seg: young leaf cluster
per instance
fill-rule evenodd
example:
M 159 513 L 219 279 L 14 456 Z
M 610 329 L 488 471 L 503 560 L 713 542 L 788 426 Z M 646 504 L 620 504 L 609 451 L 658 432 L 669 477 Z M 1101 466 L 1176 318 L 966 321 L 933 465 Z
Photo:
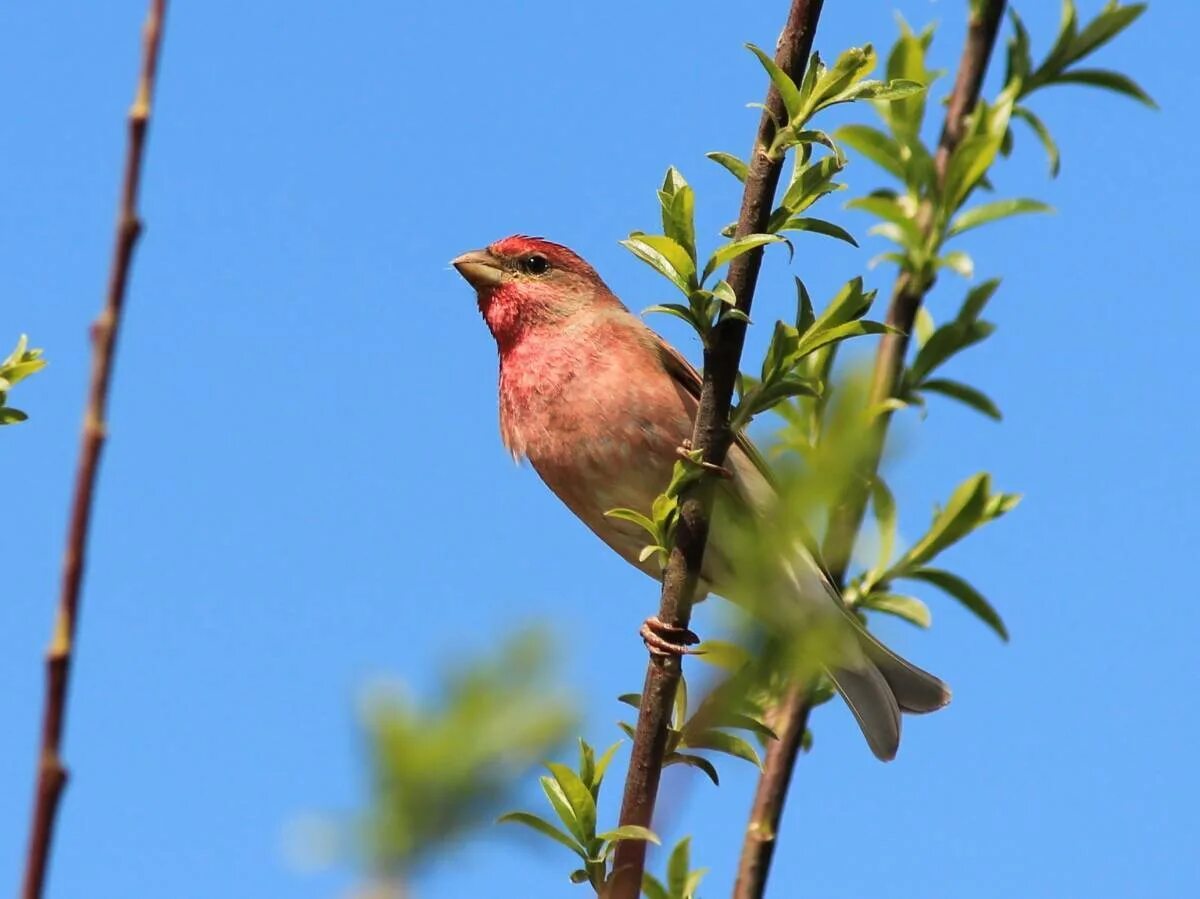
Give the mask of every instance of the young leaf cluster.
M 694 870 L 690 868 L 690 837 L 684 837 L 674 847 L 668 858 L 665 883 L 647 872 L 643 876 L 643 893 L 647 899 L 695 899 L 699 884 L 708 869 L 703 868 Z
M 42 349 L 28 349 L 28 337 L 22 334 L 15 348 L 0 364 L 0 425 L 7 425 L 25 421 L 29 417 L 21 410 L 7 405 L 7 395 L 12 386 L 44 367 L 46 363 L 42 356 Z
M 570 849 L 580 860 L 583 866 L 572 871 L 568 878 L 574 883 L 589 883 L 599 895 L 610 877 L 609 863 L 619 841 L 633 839 L 659 843 L 657 836 L 647 828 L 634 825 L 625 825 L 597 833 L 597 802 L 603 779 L 610 763 L 621 743 L 616 742 L 597 758 L 592 746 L 580 738 L 578 771 L 560 763 L 546 763 L 551 775 L 540 777 L 540 784 L 548 802 L 559 820 L 561 827 L 533 813 L 518 811 L 505 814 L 498 821 L 522 824 Z
M 1101 68 L 1081 68 L 1077 64 L 1122 32 L 1145 12 L 1146 3 L 1124 4 L 1111 0 L 1091 21 L 1080 27 L 1074 0 L 1064 0 L 1060 27 L 1052 48 L 1040 64 L 1034 64 L 1029 33 L 1016 11 L 1010 8 L 1009 13 L 1013 27 L 1013 34 L 1008 43 L 1005 82 L 1020 84 L 1012 116 L 1025 122 L 1045 148 L 1052 177 L 1060 171 L 1060 153 L 1045 123 L 1021 101 L 1040 88 L 1053 85 L 1076 84 L 1102 88 L 1127 96 L 1154 108 L 1156 102 L 1127 74 Z M 1010 131 L 1005 137 L 1000 151 L 1007 156 L 1011 151 L 1013 139 Z
M 719 772 L 709 759 L 695 753 L 701 751 L 728 755 L 761 767 L 759 755 L 750 742 L 732 731 L 743 731 L 763 741 L 774 739 L 776 734 L 763 722 L 759 709 L 749 708 L 744 701 L 733 701 L 724 691 L 713 691 L 689 718 L 688 711 L 688 691 L 686 681 L 682 677 L 675 695 L 668 735 L 664 765 L 680 764 L 701 770 L 715 785 L 719 785 Z M 631 693 L 619 696 L 619 701 L 636 708 L 640 708 L 641 694 Z M 630 723 L 621 722 L 619 726 L 632 738 L 634 729 Z
M 884 480 L 877 475 L 872 485 L 872 504 L 880 537 L 879 557 L 876 565 L 853 580 L 845 592 L 846 601 L 852 606 L 894 615 L 921 627 L 928 628 L 932 618 L 928 606 L 918 598 L 894 591 L 894 582 L 903 580 L 920 582 L 937 588 L 959 602 L 1006 641 L 1008 632 L 999 614 L 977 589 L 960 576 L 929 565 L 937 556 L 978 528 L 1004 515 L 1019 503 L 1021 495 L 993 491 L 989 474 L 981 473 L 968 478 L 954 490 L 944 507 L 935 510 L 930 526 L 905 552 L 893 558 L 896 539 L 896 507 L 894 499 Z

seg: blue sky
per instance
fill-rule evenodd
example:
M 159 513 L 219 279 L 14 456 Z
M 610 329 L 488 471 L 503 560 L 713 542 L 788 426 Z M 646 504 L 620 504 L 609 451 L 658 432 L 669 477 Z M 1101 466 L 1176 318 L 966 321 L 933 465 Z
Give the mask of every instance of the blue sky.
M 73 777 L 64 805 L 50 892 L 55 897 L 338 895 L 353 882 L 350 868 L 299 872 L 281 849 L 286 825 L 308 810 L 347 812 L 363 805 L 363 759 L 353 710 L 362 687 L 384 676 L 427 689 L 462 633 L 478 649 L 527 621 L 546 621 L 570 642 L 561 675 L 587 706 L 586 736 L 601 744 L 616 737 L 617 694 L 639 687 L 645 656 L 635 628 L 657 602 L 654 585 L 610 555 L 502 450 L 496 428 L 495 348 L 449 258 L 511 232 L 540 233 L 578 249 L 635 309 L 663 299 L 662 281 L 616 244 L 630 230 L 655 226 L 655 189 L 667 164 L 677 164 L 698 189 L 707 238 L 736 211 L 736 185 L 702 153 L 748 149 L 764 77 L 742 42 L 773 46 L 785 3 L 401 4 L 179 4 L 171 10 L 143 199 L 147 229 L 136 264 L 96 516 L 67 746 Z M 1160 113 L 1086 88 L 1055 89 L 1035 98 L 1064 151 L 1061 178 L 1047 182 L 1042 152 L 1026 134 L 995 180 L 1002 194 L 1039 196 L 1058 214 L 1009 221 L 965 239 L 981 277 L 1005 277 L 990 311 L 999 333 L 954 363 L 956 376 L 986 388 L 1006 412 L 1001 425 L 943 402 L 901 428 L 906 451 L 892 473 L 905 534 L 918 535 L 932 504 L 978 469 L 1026 497 L 1019 509 L 946 556 L 1001 608 L 1014 638 L 1008 646 L 938 595 L 930 633 L 883 621 L 879 630 L 895 647 L 953 683 L 956 701 L 945 713 L 908 723 L 899 760 L 875 763 L 844 708 L 831 703 L 815 716 L 816 750 L 800 764 L 773 876 L 773 896 L 1185 896 L 1200 882 L 1194 754 L 1197 610 L 1189 564 L 1198 532 L 1194 352 L 1200 260 L 1195 240 L 1194 92 L 1180 70 L 1200 21 L 1195 5 L 1161 0 L 1099 62 L 1134 75 L 1162 105 Z M 0 342 L 27 331 L 52 364 L 12 396 L 32 420 L 2 433 L 8 527 L 0 621 L 0 883 L 15 882 L 23 853 L 37 714 L 86 369 L 86 335 L 106 274 L 118 171 L 143 2 L 8 4 L 0 14 L 0 81 L 8 85 L 0 179 Z M 567 857 L 492 827 L 421 876 L 420 897 L 567 895 Z M 719 791 L 687 774 L 666 778 L 662 831 L 694 834 L 694 858 L 712 869 L 703 896 L 727 894 L 754 772 L 727 762 Z M 916 24 L 941 21 L 932 60 L 950 69 L 959 55 L 965 2 L 828 3 L 816 44 L 829 57 L 850 44 L 893 40 L 892 7 Z M 791 268 L 825 299 L 884 245 L 874 237 L 857 250 L 809 236 Z M 756 307 L 760 323 L 791 311 L 789 268 L 780 253 L 769 261 Z M 1042 54 L 1057 22 L 1057 3 L 1019 5 Z M 964 287 L 945 278 L 930 301 L 935 315 L 952 313 Z M 862 235 L 870 222 L 831 198 L 820 211 Z M 882 183 L 865 161 L 846 171 L 852 195 Z M 654 323 L 695 357 L 695 341 L 663 321 Z M 760 352 L 769 329 L 758 327 L 747 352 Z

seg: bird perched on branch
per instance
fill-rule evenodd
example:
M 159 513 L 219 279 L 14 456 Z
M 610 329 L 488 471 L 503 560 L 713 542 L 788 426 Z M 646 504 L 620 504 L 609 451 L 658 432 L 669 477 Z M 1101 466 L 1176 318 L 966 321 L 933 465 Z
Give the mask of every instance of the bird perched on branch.
M 455 258 L 453 265 L 476 291 L 479 308 L 497 344 L 500 360 L 499 397 L 501 438 L 515 459 L 526 458 L 545 483 L 585 525 L 624 559 L 656 579 L 662 577 L 656 558 L 642 558 L 648 535 L 636 524 L 604 514 L 618 507 L 646 511 L 670 481 L 675 463 L 692 432 L 702 382 L 697 370 L 620 302 L 590 265 L 568 248 L 535 237 L 513 236 Z M 815 623 L 840 635 L 837 654 L 823 668 L 852 711 L 876 757 L 893 759 L 899 744 L 901 711 L 930 712 L 947 704 L 951 693 L 940 680 L 894 654 L 862 628 L 817 560 L 801 545 L 793 558 L 780 560 L 780 585 Z M 738 434 L 725 460 L 728 490 L 751 514 L 765 514 L 775 496 L 758 455 L 743 434 Z M 730 539 L 716 520 L 711 530 L 702 568 L 700 589 L 726 596 L 734 591 Z M 695 638 L 650 617 L 641 631 L 652 652 L 683 653 Z

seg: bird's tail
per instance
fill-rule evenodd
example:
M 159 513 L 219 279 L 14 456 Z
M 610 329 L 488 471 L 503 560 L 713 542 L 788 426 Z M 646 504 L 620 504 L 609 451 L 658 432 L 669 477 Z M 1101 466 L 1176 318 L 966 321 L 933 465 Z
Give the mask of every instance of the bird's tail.
M 825 668 L 825 672 L 854 715 L 873 753 L 881 760 L 888 761 L 895 757 L 900 740 L 901 712 L 922 713 L 934 711 L 950 703 L 951 692 L 945 683 L 935 676 L 917 667 L 893 652 L 865 630 L 854 615 L 838 602 L 846 620 L 853 629 L 861 653 L 852 653 L 853 660 Z

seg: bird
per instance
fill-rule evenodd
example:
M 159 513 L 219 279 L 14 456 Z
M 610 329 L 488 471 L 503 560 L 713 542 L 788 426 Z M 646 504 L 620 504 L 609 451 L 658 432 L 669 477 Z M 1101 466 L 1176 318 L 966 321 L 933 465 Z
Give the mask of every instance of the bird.
M 682 448 L 688 447 L 699 402 L 701 376 L 689 362 L 619 300 L 591 265 L 568 247 L 540 238 L 515 234 L 459 256 L 450 263 L 475 291 L 479 310 L 496 343 L 499 359 L 499 412 L 501 441 L 516 460 L 526 459 L 544 483 L 586 527 L 626 561 L 661 581 L 659 560 L 642 554 L 649 537 L 637 524 L 605 514 L 618 507 L 646 512 L 667 486 Z M 821 668 L 851 710 L 873 754 L 885 762 L 895 757 L 900 742 L 901 712 L 924 713 L 943 708 L 952 695 L 944 682 L 892 652 L 866 630 L 848 608 L 813 548 L 800 544 L 793 557 L 779 561 L 779 586 L 814 625 L 830 628 L 838 636 L 837 651 Z M 768 515 L 775 492 L 761 457 L 743 433 L 737 433 L 722 467 L 724 490 L 753 515 Z M 729 523 L 714 519 L 703 559 L 698 597 L 711 592 L 737 602 Z M 642 627 L 642 635 L 652 653 L 684 653 L 696 637 L 650 617 Z

